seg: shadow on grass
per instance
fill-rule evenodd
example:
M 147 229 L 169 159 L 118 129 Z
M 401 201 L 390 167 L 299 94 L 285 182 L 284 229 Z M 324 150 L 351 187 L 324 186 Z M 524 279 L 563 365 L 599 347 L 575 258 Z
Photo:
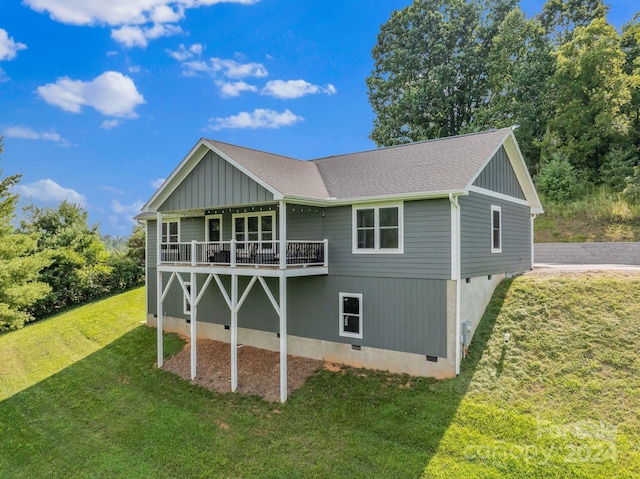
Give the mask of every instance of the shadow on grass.
M 499 285 L 480 323 L 458 378 L 440 381 L 345 367 L 341 372 L 320 371 L 282 405 L 232 393 L 219 394 L 194 386 L 174 375 L 155 368 L 155 331 L 142 325 L 79 362 L 0 403 L 0 477 L 24 478 L 89 477 L 167 478 L 174 477 L 368 477 L 385 478 L 418 477 L 434 455 L 467 390 L 488 341 L 512 281 L 508 280 Z M 175 354 L 184 346 L 178 336 L 167 334 L 164 343 L 166 357 Z

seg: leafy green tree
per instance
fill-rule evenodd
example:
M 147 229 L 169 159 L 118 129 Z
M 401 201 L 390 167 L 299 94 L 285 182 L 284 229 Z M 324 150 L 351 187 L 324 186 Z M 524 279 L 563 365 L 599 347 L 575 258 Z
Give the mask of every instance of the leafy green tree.
M 610 188 L 613 192 L 621 192 L 627 185 L 627 179 L 633 176 L 634 172 L 634 166 L 638 163 L 636 149 L 629 145 L 626 146 L 616 145 L 606 154 L 603 164 L 600 169 L 600 176 L 602 183 Z
M 111 290 L 120 290 L 127 289 L 142 284 L 145 277 L 145 242 L 146 234 L 144 226 L 140 225 L 135 227 L 131 235 L 126 242 L 126 253 L 123 254 L 118 252 L 112 254 L 108 262 L 109 265 L 112 269 L 111 273 L 110 286 Z
M 551 105 L 550 96 L 550 81 L 554 68 L 554 59 L 551 53 L 551 45 L 539 21 L 535 19 L 528 20 L 519 8 L 515 8 L 506 17 L 500 26 L 494 39 L 488 59 L 488 74 L 489 100 L 487 104 L 477 110 L 474 122 L 477 129 L 509 127 L 515 124 L 520 125 L 515 133 L 524 157 L 531 171 L 536 171 L 540 155 L 540 145 L 547 127 Z
M 624 114 L 628 117 L 630 123 L 628 138 L 635 147 L 636 151 L 640 153 L 640 11 L 627 23 L 622 27 L 621 44 L 621 48 L 625 55 L 625 62 L 623 66 L 623 72 L 632 79 L 631 92 L 631 100 L 623 109 Z
M 583 189 L 583 184 L 578 175 L 575 169 L 568 160 L 567 156 L 562 153 L 555 153 L 550 160 L 542 165 L 539 173 L 535 179 L 536 188 L 543 194 L 546 199 L 557 202 L 564 202 L 576 199 L 581 193 Z
M 25 208 L 26 219 L 21 220 L 22 231 L 39 234 L 38 248 L 42 251 L 49 251 L 53 260 L 52 264 L 43 270 L 41 279 L 51 286 L 51 291 L 46 297 L 35 304 L 33 311 L 36 318 L 44 317 L 70 305 L 79 303 L 107 294 L 111 268 L 107 263 L 108 254 L 100 238 L 97 225 L 88 227 L 88 213 L 78 205 L 64 201 L 56 208 L 41 208 L 31 205 Z
M 370 103 L 376 116 L 370 138 L 378 144 L 386 146 L 413 141 L 449 136 L 473 129 L 472 121 L 475 109 L 486 101 L 487 82 L 486 61 L 492 40 L 507 13 L 515 4 L 517 0 L 497 0 L 486 3 L 476 0 L 415 0 L 412 5 L 393 13 L 390 19 L 382 25 L 373 51 L 374 69 L 367 82 Z
M 629 119 L 624 113 L 624 107 L 630 103 L 632 78 L 623 71 L 625 56 L 620 46 L 620 40 L 616 29 L 602 18 L 595 20 L 586 27 L 577 27 L 570 41 L 561 46 L 557 53 L 557 66 L 552 82 L 555 93 L 555 106 L 543 143 L 543 153 L 548 156 L 554 152 L 562 152 L 576 168 L 589 173 L 594 181 L 605 155 L 613 146 L 623 141 L 629 129 Z
M 547 0 L 543 6 L 542 13 L 538 16 L 547 33 L 556 45 L 562 45 L 571 39 L 573 32 L 576 27 L 583 27 L 589 25 L 594 19 L 604 19 L 608 10 L 608 6 L 604 4 L 602 0 Z
M 37 240 L 33 235 L 17 233 L 12 225 L 18 196 L 10 191 L 20 181 L 20 175 L 15 175 L 2 178 L 2 170 L 0 170 L 0 331 L 10 329 L 17 329 L 35 318 L 27 311 L 35 302 L 45 297 L 50 289 L 48 285 L 38 280 L 40 271 L 48 265 L 50 261 L 47 255 L 36 251 Z M 2 138 L 0 137 L 0 155 L 3 149 Z

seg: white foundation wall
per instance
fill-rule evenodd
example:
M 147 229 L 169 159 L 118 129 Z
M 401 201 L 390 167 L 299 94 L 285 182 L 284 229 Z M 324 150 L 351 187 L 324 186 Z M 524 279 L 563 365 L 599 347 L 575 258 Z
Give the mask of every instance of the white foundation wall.
M 427 361 L 426 355 L 380 349 L 362 346 L 360 350 L 354 350 L 350 344 L 332 342 L 289 335 L 287 339 L 287 351 L 289 355 L 311 358 L 353 366 L 425 377 L 446 378 L 455 376 L 455 310 L 447 315 L 448 328 L 447 341 L 448 358 L 437 358 L 437 362 Z M 238 344 L 279 352 L 279 339 L 276 333 L 267 332 L 242 328 L 238 328 Z M 230 331 L 222 325 L 212 323 L 198 322 L 196 328 L 197 338 L 211 339 L 230 343 Z M 189 336 L 191 326 L 183 319 L 164 315 L 163 322 L 163 330 Z M 147 326 L 156 327 L 157 319 L 152 315 L 147 316 Z
M 505 274 L 495 274 L 497 275 L 485 276 L 470 278 L 468 283 L 466 279 L 462 279 L 460 289 L 461 296 L 460 301 L 461 317 L 461 322 L 470 321 L 472 328 L 472 334 L 474 334 L 480 321 L 497 285 L 505 278 Z

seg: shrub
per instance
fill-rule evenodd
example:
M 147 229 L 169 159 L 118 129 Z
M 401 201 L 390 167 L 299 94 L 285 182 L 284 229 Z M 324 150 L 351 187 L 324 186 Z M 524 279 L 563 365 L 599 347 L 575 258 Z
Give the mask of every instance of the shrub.
M 566 155 L 561 153 L 554 153 L 550 161 L 543 164 L 535 180 L 536 186 L 541 193 L 549 200 L 557 202 L 564 202 L 576 199 L 580 195 L 583 190 L 583 182 L 579 177 L 576 171 L 569 161 Z
M 604 185 L 608 186 L 613 192 L 619 192 L 626 188 L 626 179 L 634 175 L 634 167 L 637 161 L 637 156 L 634 148 L 630 146 L 625 147 L 616 145 L 608 152 L 600 169 L 600 177 Z

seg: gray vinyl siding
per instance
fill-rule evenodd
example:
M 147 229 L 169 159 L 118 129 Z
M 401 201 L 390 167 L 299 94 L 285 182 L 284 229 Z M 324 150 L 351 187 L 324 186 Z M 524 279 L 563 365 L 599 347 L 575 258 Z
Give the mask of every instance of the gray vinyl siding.
M 157 221 L 153 220 L 154 221 L 147 221 L 146 237 L 147 249 L 146 253 L 147 263 L 149 267 L 155 267 L 157 264 Z
M 204 217 L 192 217 L 188 218 L 182 218 L 180 221 L 180 242 L 200 241 L 205 241 L 205 226 Z
M 473 184 L 476 186 L 517 198 L 522 199 L 526 199 L 517 177 L 506 152 L 502 145 L 494 156 L 486 166 Z
M 450 236 L 451 226 L 451 207 L 448 199 L 434 200 L 408 201 L 404 203 L 404 254 L 353 254 L 352 245 L 352 206 L 328 208 L 325 210 L 324 231 L 329 243 L 329 275 L 416 278 L 451 279 L 451 240 Z
M 171 211 L 206 208 L 221 206 L 260 203 L 273 201 L 273 195 L 258 183 L 224 160 L 210 150 L 205 156 L 161 205 L 158 211 Z
M 413 353 L 446 357 L 446 280 L 441 280 L 339 276 L 288 278 L 288 334 L 301 337 Z M 279 332 L 279 319 L 260 284 L 256 282 L 237 315 L 239 327 L 275 333 Z M 339 335 L 339 292 L 352 293 L 362 293 L 363 339 L 346 338 Z M 216 283 L 212 280 L 198 307 L 198 321 L 230 325 L 230 311 Z M 163 306 L 164 312 L 170 316 L 187 319 L 183 309 L 183 294 L 178 281 L 174 280 Z M 149 283 L 149 313 L 156 314 L 155 286 L 156 278 L 154 268 Z M 279 295 L 278 278 L 265 278 L 275 298 Z M 243 293 L 249 281 L 250 277 L 239 277 L 239 295 Z M 220 276 L 222 282 L 230 295 L 230 276 Z M 198 274 L 198 288 L 202 288 L 207 275 Z M 163 283 L 167 283 L 171 273 L 163 273 Z M 183 278 L 188 282 L 189 275 L 183 273 Z
M 472 192 L 469 196 L 460 198 L 461 216 L 461 267 L 462 277 L 468 277 L 511 272 L 521 272 L 531 269 L 531 233 L 530 210 L 529 206 L 522 205 Z M 491 205 L 501 206 L 502 230 L 502 253 L 491 253 Z
M 318 207 L 289 204 L 287 207 L 287 240 L 304 240 L 317 241 L 325 239 L 325 227 L 326 209 Z

